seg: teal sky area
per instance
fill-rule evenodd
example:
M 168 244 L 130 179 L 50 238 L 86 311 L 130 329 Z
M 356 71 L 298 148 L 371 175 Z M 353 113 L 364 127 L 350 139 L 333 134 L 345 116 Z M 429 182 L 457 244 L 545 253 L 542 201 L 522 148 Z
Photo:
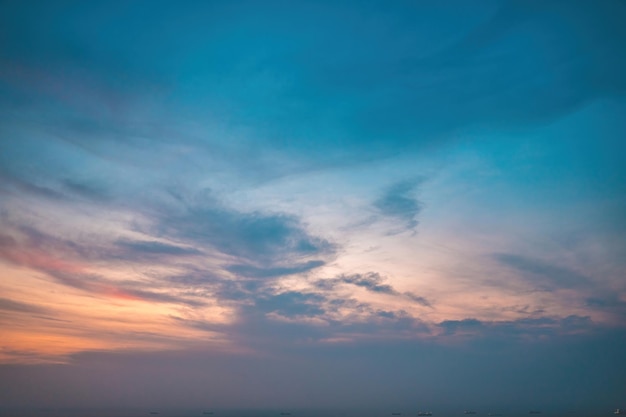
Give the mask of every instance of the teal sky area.
M 611 410 L 626 407 L 626 36 L 624 1 L 180 1 L 30 1 L 0 1 L 0 407 L 68 407 L 365 408 L 517 410 Z

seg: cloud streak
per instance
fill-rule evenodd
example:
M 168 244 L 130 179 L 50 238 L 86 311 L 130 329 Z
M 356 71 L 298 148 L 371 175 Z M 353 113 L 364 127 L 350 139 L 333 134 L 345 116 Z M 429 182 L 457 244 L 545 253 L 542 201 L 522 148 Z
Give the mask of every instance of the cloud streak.
M 389 284 L 384 283 L 385 279 L 375 272 L 364 274 L 342 275 L 336 278 L 324 279 L 318 281 L 314 284 L 319 288 L 327 290 L 331 290 L 340 284 L 349 284 L 363 288 L 370 292 L 406 298 L 424 307 L 432 307 L 431 303 L 425 298 L 414 294 L 410 292 L 405 292 L 401 293 Z
M 499 262 L 507 266 L 515 269 L 525 274 L 532 283 L 545 290 L 552 290 L 558 288 L 576 288 L 587 287 L 591 282 L 590 278 L 575 271 L 540 260 L 514 254 L 500 253 L 493 256 Z
M 415 230 L 418 224 L 417 216 L 419 215 L 422 209 L 422 203 L 412 196 L 416 189 L 419 185 L 421 181 L 411 180 L 407 180 L 396 183 L 389 187 L 382 196 L 374 202 L 374 207 L 378 210 L 381 215 L 392 218 L 404 223 L 405 230 Z

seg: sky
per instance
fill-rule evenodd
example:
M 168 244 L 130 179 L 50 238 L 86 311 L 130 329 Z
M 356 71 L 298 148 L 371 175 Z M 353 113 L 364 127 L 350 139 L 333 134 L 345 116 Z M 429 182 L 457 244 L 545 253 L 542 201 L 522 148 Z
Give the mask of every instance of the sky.
M 286 408 L 478 409 L 484 412 L 516 408 L 612 410 L 626 405 L 626 207 L 626 4 L 622 1 L 277 1 L 6 1 L 0 1 L 0 406 Z

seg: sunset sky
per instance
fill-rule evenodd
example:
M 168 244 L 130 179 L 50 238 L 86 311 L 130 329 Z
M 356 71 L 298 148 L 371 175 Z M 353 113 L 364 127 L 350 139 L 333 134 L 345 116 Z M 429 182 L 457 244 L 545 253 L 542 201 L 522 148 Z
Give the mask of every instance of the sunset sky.
M 622 1 L 191 1 L 54 1 L 0 1 L 0 406 L 388 407 L 427 408 L 507 407 L 626 408 L 626 3 Z

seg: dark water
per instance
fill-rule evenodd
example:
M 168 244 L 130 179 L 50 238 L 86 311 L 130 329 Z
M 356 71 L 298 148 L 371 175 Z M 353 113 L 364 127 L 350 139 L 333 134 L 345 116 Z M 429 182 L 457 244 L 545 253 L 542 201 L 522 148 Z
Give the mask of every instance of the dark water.
M 59 408 L 34 409 L 30 408 L 0 408 L 0 417 L 417 417 L 417 411 L 432 411 L 432 417 L 615 417 L 612 410 L 608 409 L 596 410 L 579 410 L 543 411 L 539 414 L 531 414 L 527 411 L 504 411 L 496 410 L 468 415 L 464 414 L 463 410 L 446 411 L 426 408 L 422 410 L 404 410 L 400 409 L 386 410 L 247 410 L 240 410 L 180 409 L 165 409 L 155 408 L 151 409 L 139 408 L 128 409 L 102 408 L 95 409 L 83 408 L 79 409 Z

